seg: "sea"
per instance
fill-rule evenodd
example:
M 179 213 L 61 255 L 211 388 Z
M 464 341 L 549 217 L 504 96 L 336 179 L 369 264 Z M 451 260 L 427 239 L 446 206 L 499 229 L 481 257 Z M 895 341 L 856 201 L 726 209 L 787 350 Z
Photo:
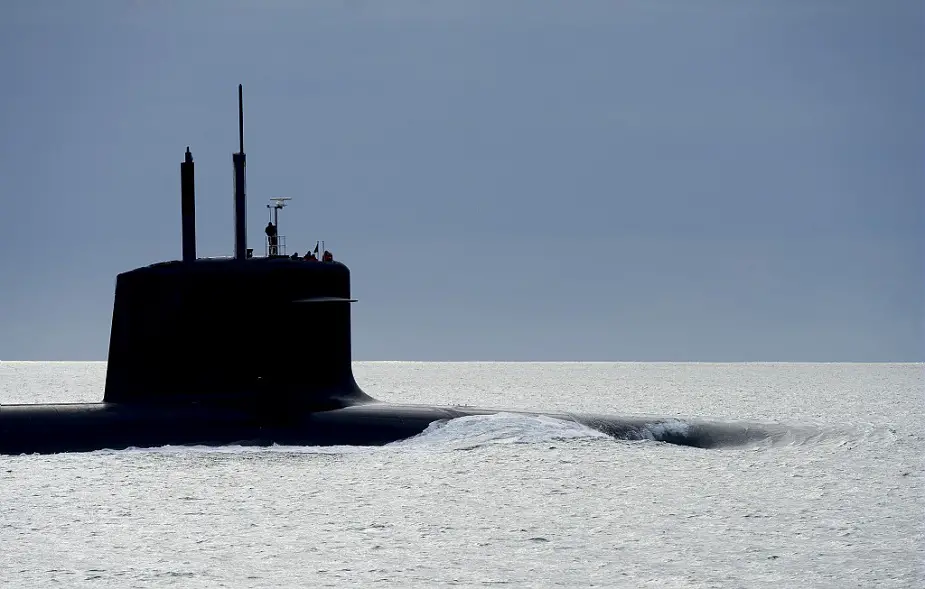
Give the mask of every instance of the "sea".
M 651 439 L 617 440 L 575 423 L 505 413 L 440 422 L 417 437 L 382 447 L 171 447 L 50 455 L 0 456 L 0 587 L 186 587 L 211 588 L 352 587 L 562 587 L 925 588 L 924 364 L 652 363 L 465 363 L 355 362 L 354 373 L 363 390 L 383 401 L 675 417 L 679 420 L 702 418 L 793 425 L 794 436 L 717 449 L 685 447 Z M 102 398 L 106 363 L 0 362 L 0 403 L 93 402 Z

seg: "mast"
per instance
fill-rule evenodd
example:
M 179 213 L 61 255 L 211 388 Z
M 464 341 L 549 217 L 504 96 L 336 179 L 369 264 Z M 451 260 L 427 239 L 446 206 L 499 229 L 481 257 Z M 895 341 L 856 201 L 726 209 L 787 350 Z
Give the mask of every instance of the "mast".
M 195 226 L 194 165 L 192 155 L 188 146 L 184 160 L 181 164 L 181 206 L 182 228 L 182 258 L 184 262 L 191 262 L 196 260 L 196 239 Z
M 239 118 L 239 152 L 233 154 L 234 176 L 234 200 L 235 222 L 235 258 L 243 261 L 246 257 L 247 244 L 246 239 L 246 193 L 245 160 L 243 133 L 243 87 L 240 83 L 238 88 Z

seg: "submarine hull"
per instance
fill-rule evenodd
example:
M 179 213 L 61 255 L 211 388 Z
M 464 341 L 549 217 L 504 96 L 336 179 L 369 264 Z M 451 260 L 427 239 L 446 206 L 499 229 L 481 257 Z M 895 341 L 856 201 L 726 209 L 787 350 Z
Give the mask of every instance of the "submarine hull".
M 146 448 L 166 446 L 221 445 L 378 446 L 410 438 L 421 433 L 433 423 L 462 417 L 503 413 L 550 417 L 580 423 L 618 439 L 647 439 L 700 448 L 738 446 L 778 437 L 782 434 L 771 426 L 697 420 L 681 420 L 669 417 L 620 417 L 599 415 L 392 404 L 374 402 L 325 411 L 278 410 L 270 413 L 239 408 L 142 406 L 111 403 L 0 406 L 0 454 L 9 455 L 96 451 L 106 449 Z

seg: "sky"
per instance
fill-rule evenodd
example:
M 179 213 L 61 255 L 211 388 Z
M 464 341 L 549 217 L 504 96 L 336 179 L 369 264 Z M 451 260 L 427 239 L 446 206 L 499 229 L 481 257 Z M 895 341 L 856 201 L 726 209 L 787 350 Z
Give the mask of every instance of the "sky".
M 249 244 L 261 253 L 269 197 L 292 197 L 279 222 L 291 251 L 303 252 L 319 239 L 352 270 L 354 360 L 639 361 L 924 361 L 925 347 L 925 8 L 920 1 L 791 0 L 732 2 L 727 0 L 487 1 L 99 1 L 6 0 L 0 32 L 0 360 L 105 360 L 117 273 L 181 256 L 179 164 L 188 145 L 196 163 L 198 253 L 203 257 L 233 254 L 233 152 L 237 151 L 237 84 L 244 84 Z

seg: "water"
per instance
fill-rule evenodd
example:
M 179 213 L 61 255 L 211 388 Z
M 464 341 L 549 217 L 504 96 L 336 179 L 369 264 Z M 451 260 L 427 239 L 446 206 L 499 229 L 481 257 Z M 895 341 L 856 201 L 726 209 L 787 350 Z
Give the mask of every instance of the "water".
M 419 437 L 381 448 L 177 448 L 0 458 L 0 583 L 4 586 L 232 587 L 381 586 L 414 587 L 920 587 L 925 585 L 923 566 L 923 366 L 919 364 L 619 364 L 355 363 L 357 379 L 369 394 L 390 401 L 596 412 L 775 421 L 812 426 L 818 435 L 795 435 L 782 443 L 708 451 L 651 441 L 617 441 L 575 424 L 506 414 L 462 419 L 435 425 Z M 102 395 L 105 363 L 6 363 L 0 363 L 0 402 L 98 401 Z

